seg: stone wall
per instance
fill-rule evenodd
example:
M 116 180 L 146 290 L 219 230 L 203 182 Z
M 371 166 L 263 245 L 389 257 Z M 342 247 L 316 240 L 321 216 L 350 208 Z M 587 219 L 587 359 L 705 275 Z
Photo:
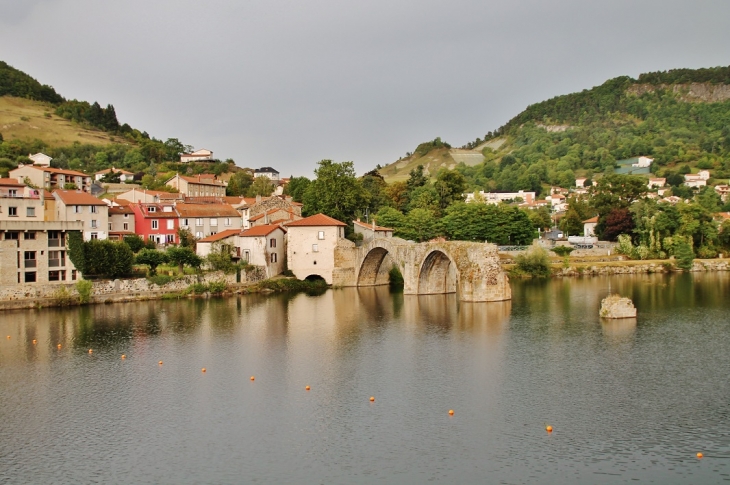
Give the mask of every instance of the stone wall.
M 225 281 L 230 287 L 247 286 L 265 279 L 265 269 L 261 267 L 255 267 L 250 272 L 241 272 L 241 283 L 236 283 L 236 274 L 226 274 L 222 272 L 213 272 L 200 275 L 189 275 L 162 285 L 155 284 L 145 278 L 105 280 L 92 282 L 91 303 L 144 300 L 160 298 L 164 294 L 180 292 L 187 289 L 191 285 L 197 283 L 208 283 L 216 281 Z M 21 285 L 6 285 L 0 286 L 0 309 L 23 308 L 29 308 L 37 306 L 52 306 L 58 302 L 59 296 L 65 292 L 65 296 L 75 299 L 79 294 L 75 284 L 23 284 Z

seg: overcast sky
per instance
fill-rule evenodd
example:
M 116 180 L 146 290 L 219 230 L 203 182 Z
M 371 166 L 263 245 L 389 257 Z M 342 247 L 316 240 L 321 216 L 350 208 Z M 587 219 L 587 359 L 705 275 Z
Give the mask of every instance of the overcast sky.
M 439 137 L 457 147 L 500 126 L 532 103 L 598 85 L 613 77 L 681 67 L 693 68 L 730 65 L 730 1 L 726 0 L 549 0 L 367 0 L 128 0 L 116 2 L 93 0 L 0 0 L 0 59 L 51 86 L 65 97 L 114 104 L 119 120 L 163 140 L 174 137 L 197 148 L 209 148 L 220 159 L 233 158 L 240 167 L 272 166 L 285 175 L 312 176 L 318 160 L 354 161 L 358 174 L 391 162 L 424 141 Z

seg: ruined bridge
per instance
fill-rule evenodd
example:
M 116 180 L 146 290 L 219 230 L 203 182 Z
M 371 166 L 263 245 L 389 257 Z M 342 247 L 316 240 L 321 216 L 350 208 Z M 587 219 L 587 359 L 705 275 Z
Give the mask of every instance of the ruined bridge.
M 461 301 L 481 302 L 511 300 L 509 281 L 500 264 L 496 246 L 491 244 L 459 241 L 415 243 L 398 238 L 373 238 L 359 247 L 346 240 L 336 246 L 333 276 L 333 284 L 340 286 L 366 286 L 387 285 L 389 281 L 389 271 L 395 264 L 404 276 L 404 294 L 440 294 L 457 292 Z

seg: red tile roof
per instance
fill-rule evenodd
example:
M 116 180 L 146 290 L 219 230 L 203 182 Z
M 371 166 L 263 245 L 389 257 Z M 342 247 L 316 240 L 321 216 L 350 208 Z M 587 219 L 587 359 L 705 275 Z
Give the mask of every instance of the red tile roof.
M 38 166 L 32 165 L 25 165 L 27 166 L 41 171 L 60 174 L 77 176 L 90 177 L 90 175 L 81 172 L 70 170 L 60 169 L 49 167 Z
M 135 212 L 128 206 L 110 206 L 109 209 L 109 215 L 116 214 L 132 214 Z
M 347 226 L 347 224 L 321 213 L 303 219 L 291 222 L 285 225 L 288 227 L 297 226 Z
M 206 237 L 197 241 L 200 242 L 215 242 L 229 237 L 234 236 L 240 233 L 240 229 L 229 229 Z
M 53 193 L 66 205 L 102 206 L 108 206 L 105 202 L 83 191 L 69 190 L 57 189 Z
M 581 221 L 585 224 L 586 223 L 597 223 L 598 221 L 598 216 L 595 216 L 595 217 L 588 219 L 584 221 Z
M 0 185 L 5 186 L 24 187 L 25 185 L 14 178 L 0 178 Z
M 195 204 L 177 203 L 176 208 L 181 217 L 185 217 L 189 218 L 196 217 L 240 217 L 240 214 L 229 204 Z
M 286 230 L 280 226 L 276 224 L 270 224 L 268 225 L 262 225 L 253 227 L 249 229 L 245 230 L 240 233 L 241 237 L 256 237 L 267 236 L 275 230 L 278 229 L 282 229 L 282 231 L 286 232 Z

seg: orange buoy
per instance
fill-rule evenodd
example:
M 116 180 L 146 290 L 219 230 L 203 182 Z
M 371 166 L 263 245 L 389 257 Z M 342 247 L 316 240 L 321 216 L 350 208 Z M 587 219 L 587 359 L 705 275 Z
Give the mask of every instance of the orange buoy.
M 454 410 L 449 410 L 448 414 L 451 416 L 455 415 L 454 414 Z
M 121 357 L 122 360 L 126 359 L 126 355 L 124 354 L 122 354 Z
M 8 334 L 7 339 L 10 339 L 12 337 L 9 335 Z
M 157 363 L 160 365 L 164 364 L 163 363 L 163 361 L 161 360 Z
M 548 433 L 551 433 L 553 431 L 553 427 L 551 425 L 547 425 L 546 428 L 545 428 Z
M 57 346 L 58 349 L 61 349 L 62 345 L 59 343 Z
M 88 352 L 90 354 L 94 353 L 93 352 L 93 349 L 89 349 Z
M 206 372 L 206 368 L 204 367 L 201 369 L 202 373 L 205 373 Z
M 35 340 L 34 338 L 32 341 L 33 344 L 36 344 L 37 342 L 36 338 Z
M 703 457 L 703 453 L 699 452 L 696 455 L 698 459 L 702 459 Z
M 310 390 L 310 386 L 308 384 L 306 387 L 305 385 L 305 390 L 308 391 Z
M 255 379 L 254 375 L 253 377 L 252 375 L 250 378 L 251 381 L 254 381 Z
M 372 395 L 369 400 L 371 401 L 369 402 L 374 402 L 375 400 L 375 399 Z

